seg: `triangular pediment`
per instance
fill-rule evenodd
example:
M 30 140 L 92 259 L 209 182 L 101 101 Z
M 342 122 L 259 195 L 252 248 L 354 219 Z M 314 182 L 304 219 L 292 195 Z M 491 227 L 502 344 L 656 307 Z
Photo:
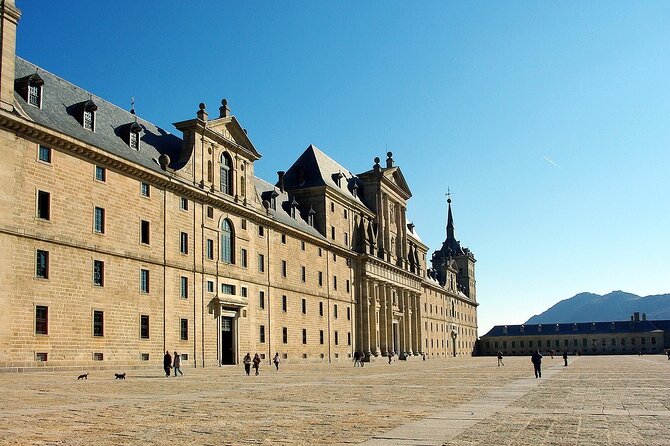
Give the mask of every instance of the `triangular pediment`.
M 208 129 L 218 134 L 227 140 L 245 149 L 258 158 L 260 156 L 247 134 L 238 121 L 234 116 L 230 116 L 209 121 L 207 124 Z
M 396 191 L 400 191 L 406 200 L 412 196 L 411 191 L 399 167 L 392 167 L 383 170 L 384 179 L 393 186 Z

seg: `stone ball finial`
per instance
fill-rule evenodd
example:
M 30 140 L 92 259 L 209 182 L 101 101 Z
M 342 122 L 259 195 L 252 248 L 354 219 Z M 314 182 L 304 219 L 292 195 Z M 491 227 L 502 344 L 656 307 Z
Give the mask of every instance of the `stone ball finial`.
M 223 98 L 221 102 L 222 106 L 224 106 L 224 107 L 228 105 L 227 99 Z
M 170 157 L 166 154 L 161 154 L 158 159 L 159 164 L 162 170 L 167 170 L 167 168 L 170 162 Z
M 375 157 L 374 160 L 375 164 L 379 164 L 380 163 L 380 159 L 379 157 Z
M 206 107 L 205 103 L 200 103 L 199 105 L 199 109 L 203 111 L 207 108 Z
M 393 154 L 390 150 L 388 153 L 387 151 L 387 156 L 388 158 L 392 158 Z

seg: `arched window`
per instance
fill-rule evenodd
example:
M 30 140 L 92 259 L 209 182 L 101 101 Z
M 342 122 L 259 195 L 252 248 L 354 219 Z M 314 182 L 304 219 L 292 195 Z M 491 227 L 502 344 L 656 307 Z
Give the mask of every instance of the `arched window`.
M 232 161 L 230 157 L 227 153 L 222 153 L 220 161 L 220 188 L 222 192 L 229 195 L 233 194 L 232 186 L 233 182 L 233 178 Z
M 221 225 L 221 242 L 220 246 L 221 260 L 226 263 L 233 263 L 233 257 L 234 247 L 233 245 L 234 235 L 232 226 L 229 220 L 224 219 Z

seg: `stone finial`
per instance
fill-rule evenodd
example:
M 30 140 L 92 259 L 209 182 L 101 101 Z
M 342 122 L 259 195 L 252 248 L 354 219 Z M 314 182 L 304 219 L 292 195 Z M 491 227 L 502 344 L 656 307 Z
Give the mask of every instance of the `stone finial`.
M 199 119 L 203 121 L 207 121 L 208 119 L 208 115 L 206 111 L 206 107 L 205 103 L 200 103 L 198 112 L 196 114 L 198 119 Z
M 374 160 L 374 164 L 373 169 L 375 172 L 379 172 L 381 169 L 379 162 L 380 164 L 380 159 L 379 157 L 375 157 Z
M 166 154 L 161 154 L 158 159 L 159 164 L 162 170 L 166 171 L 168 166 L 170 162 L 170 157 Z
M 220 113 L 219 118 L 223 118 L 231 116 L 230 115 L 230 108 L 229 110 L 227 99 L 222 99 L 221 104 L 222 104 L 220 108 L 219 109 Z
M 391 151 L 387 152 L 386 167 L 388 168 L 393 167 L 394 161 L 392 157 L 393 155 Z

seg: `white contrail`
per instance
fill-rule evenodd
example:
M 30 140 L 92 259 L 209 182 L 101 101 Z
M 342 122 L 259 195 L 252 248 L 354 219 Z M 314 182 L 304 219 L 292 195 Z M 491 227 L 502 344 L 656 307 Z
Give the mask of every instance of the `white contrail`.
M 556 167 L 560 167 L 559 165 L 552 160 L 546 156 L 544 156 L 544 159 Z

